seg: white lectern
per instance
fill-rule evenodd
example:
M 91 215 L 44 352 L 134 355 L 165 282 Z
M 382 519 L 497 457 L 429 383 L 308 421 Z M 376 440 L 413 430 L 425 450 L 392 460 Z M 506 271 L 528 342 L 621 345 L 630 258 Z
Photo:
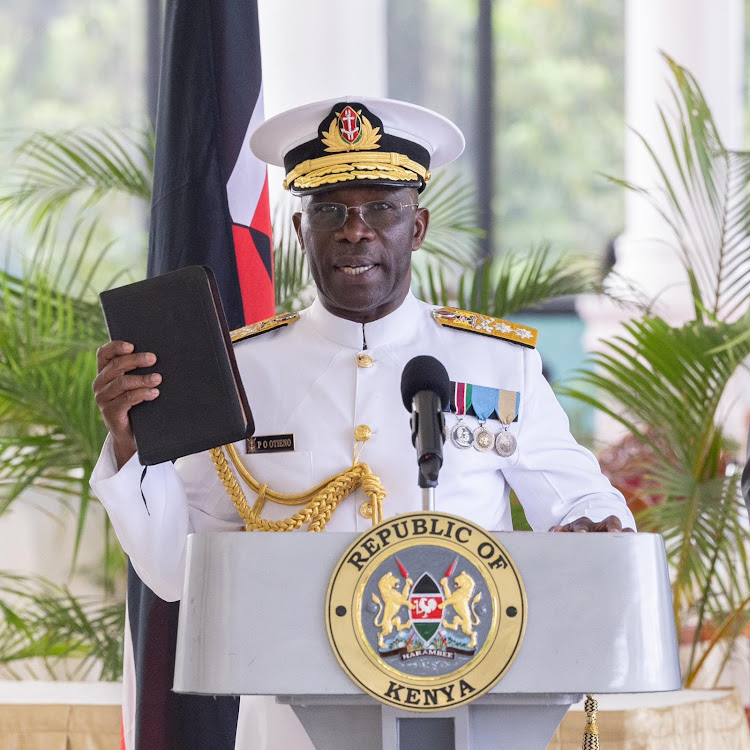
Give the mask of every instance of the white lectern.
M 328 532 L 316 534 L 223 533 L 194 535 L 188 540 L 187 572 L 180 613 L 174 688 L 179 692 L 208 694 L 275 695 L 279 701 L 291 705 L 318 750 L 544 750 L 567 709 L 584 694 L 667 691 L 680 689 L 680 672 L 666 558 L 661 536 L 649 534 L 539 534 L 528 532 L 495 534 L 515 562 L 525 586 L 528 603 L 527 631 L 517 657 L 505 676 L 490 691 L 465 707 L 424 715 L 385 706 L 360 690 L 343 672 L 329 646 L 324 615 L 326 594 L 332 571 L 357 534 Z

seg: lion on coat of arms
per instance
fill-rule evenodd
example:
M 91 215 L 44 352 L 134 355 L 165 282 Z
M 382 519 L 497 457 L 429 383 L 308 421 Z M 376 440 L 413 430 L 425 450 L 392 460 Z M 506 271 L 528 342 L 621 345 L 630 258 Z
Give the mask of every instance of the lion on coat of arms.
M 372 593 L 372 600 L 378 607 L 378 612 L 375 617 L 374 625 L 381 629 L 378 635 L 378 644 L 380 649 L 386 648 L 386 637 L 394 631 L 400 631 L 409 628 L 412 624 L 410 619 L 403 623 L 398 615 L 399 610 L 404 606 L 411 610 L 415 605 L 409 601 L 408 596 L 412 583 L 411 578 L 406 578 L 402 590 L 398 588 L 399 581 L 391 572 L 387 572 L 379 581 L 378 588 L 383 601 L 376 595 Z
M 465 570 L 454 578 L 455 589 L 451 591 L 449 585 L 449 579 L 445 577 L 441 579 L 441 584 L 444 594 L 444 600 L 438 604 L 439 608 L 445 610 L 449 606 L 453 607 L 455 615 L 451 624 L 445 618 L 441 624 L 449 630 L 456 631 L 460 629 L 465 635 L 470 636 L 469 648 L 476 648 L 477 634 L 474 628 L 480 621 L 474 608 L 481 598 L 481 592 L 473 596 L 476 585 L 474 580 Z

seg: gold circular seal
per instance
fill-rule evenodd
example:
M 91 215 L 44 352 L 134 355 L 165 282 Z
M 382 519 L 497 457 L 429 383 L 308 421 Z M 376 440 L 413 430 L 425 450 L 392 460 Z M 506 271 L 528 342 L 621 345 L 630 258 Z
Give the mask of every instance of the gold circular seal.
M 465 519 L 442 513 L 426 512 L 394 516 L 357 538 L 340 559 L 329 584 L 326 603 L 327 630 L 333 650 L 343 669 L 360 688 L 387 705 L 420 712 L 445 710 L 468 703 L 493 687 L 511 666 L 522 644 L 527 618 L 526 595 L 519 572 L 504 547 L 488 532 Z

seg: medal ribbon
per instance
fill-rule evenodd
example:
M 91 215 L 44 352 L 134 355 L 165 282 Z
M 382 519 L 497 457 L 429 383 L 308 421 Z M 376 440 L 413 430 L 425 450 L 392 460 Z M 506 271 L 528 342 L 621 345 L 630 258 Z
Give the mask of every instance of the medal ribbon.
M 498 416 L 500 422 L 507 427 L 517 418 L 520 404 L 520 393 L 506 390 L 499 390 L 497 400 L 497 405 L 496 409 Z
M 472 385 L 464 383 L 456 382 L 455 385 L 455 396 L 456 412 L 459 417 L 464 416 L 467 410 L 467 403 L 471 404 Z
M 470 403 L 473 408 L 477 418 L 482 423 L 486 421 L 495 410 L 498 404 L 498 389 L 474 385 L 471 390 Z
M 456 413 L 459 417 L 468 414 L 471 403 L 472 384 L 450 381 L 450 403 L 444 407 L 443 411 L 447 413 Z

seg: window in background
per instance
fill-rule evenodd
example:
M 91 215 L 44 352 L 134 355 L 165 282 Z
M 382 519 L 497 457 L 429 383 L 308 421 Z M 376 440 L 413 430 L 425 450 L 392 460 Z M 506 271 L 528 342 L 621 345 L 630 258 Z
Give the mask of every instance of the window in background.
M 96 0 L 4 0 L 0 9 L 0 120 L 5 128 L 55 128 L 78 127 L 86 123 L 142 125 L 144 118 L 144 39 L 143 0 L 118 0 L 111 2 Z
M 496 0 L 494 8 L 494 37 L 496 65 L 496 123 L 476 122 L 475 48 L 477 0 L 411 0 L 408 4 L 392 0 L 389 4 L 389 95 L 434 108 L 455 120 L 467 135 L 467 151 L 457 166 L 472 174 L 477 157 L 478 132 L 492 128 L 497 150 L 497 193 L 494 204 L 496 251 L 523 250 L 548 239 L 560 251 L 603 253 L 609 240 L 622 230 L 624 212 L 622 190 L 609 184 L 597 172 L 623 175 L 624 121 L 624 4 L 619 0 Z
M 6 166 L 11 148 L 36 130 L 55 132 L 63 130 L 84 131 L 91 127 L 132 127 L 135 135 L 146 126 L 145 99 L 145 35 L 144 0 L 4 0 L 0 6 L 0 127 L 3 131 L 1 158 Z M 139 277 L 145 270 L 145 205 L 129 200 L 112 200 L 107 203 L 95 246 L 99 248 L 115 241 L 98 278 L 110 280 L 114 272 L 127 268 Z M 24 260 L 32 257 L 38 248 L 27 235 L 9 236 L 5 227 L 0 237 L 0 263 L 17 274 L 23 270 Z M 92 264 L 97 250 L 90 255 Z

